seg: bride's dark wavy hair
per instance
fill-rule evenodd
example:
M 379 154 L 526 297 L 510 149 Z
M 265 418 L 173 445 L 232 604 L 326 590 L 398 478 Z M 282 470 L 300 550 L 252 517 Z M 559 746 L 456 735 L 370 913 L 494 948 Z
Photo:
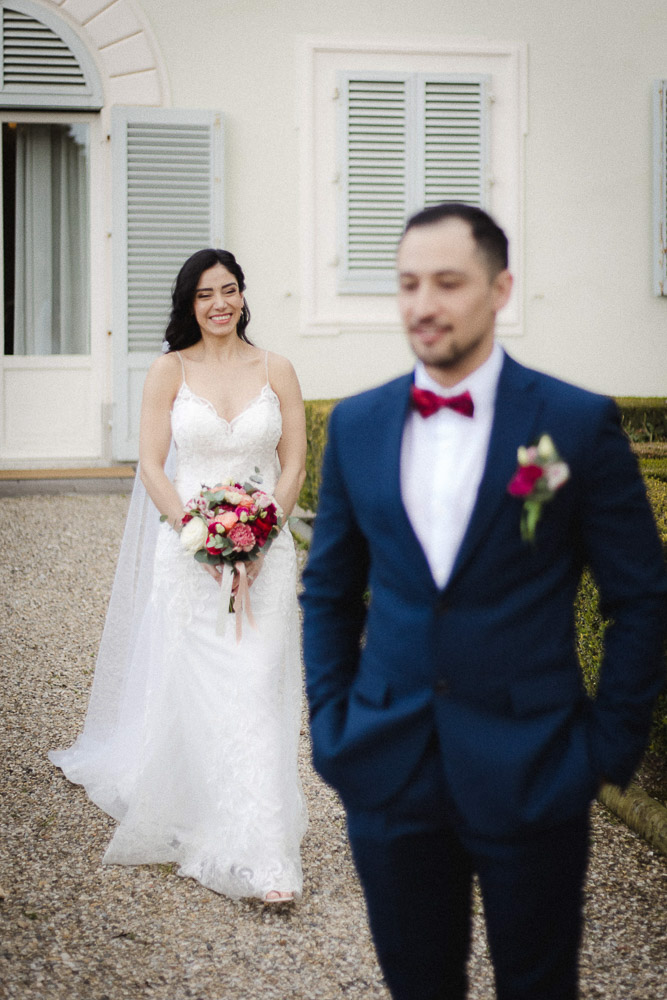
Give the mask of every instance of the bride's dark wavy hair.
M 232 253 L 221 249 L 208 248 L 198 251 L 188 258 L 179 271 L 172 290 L 172 308 L 169 322 L 166 329 L 164 338 L 170 352 L 184 349 L 201 340 L 201 332 L 193 312 L 193 306 L 197 285 L 202 273 L 217 264 L 222 264 L 236 279 L 241 293 L 245 288 L 245 281 L 243 272 Z M 244 297 L 244 303 L 236 330 L 237 336 L 246 343 L 252 344 L 245 332 L 250 320 L 250 312 Z

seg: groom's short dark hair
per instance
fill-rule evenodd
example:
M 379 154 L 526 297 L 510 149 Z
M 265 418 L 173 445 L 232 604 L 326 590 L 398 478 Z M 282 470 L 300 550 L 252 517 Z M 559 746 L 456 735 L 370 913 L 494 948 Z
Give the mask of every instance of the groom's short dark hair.
M 458 202 L 445 202 L 425 208 L 412 216 L 406 224 L 403 235 L 412 228 L 431 225 L 450 219 L 461 219 L 470 226 L 476 245 L 487 261 L 492 278 L 508 267 L 508 239 L 504 232 L 488 213 L 474 205 Z

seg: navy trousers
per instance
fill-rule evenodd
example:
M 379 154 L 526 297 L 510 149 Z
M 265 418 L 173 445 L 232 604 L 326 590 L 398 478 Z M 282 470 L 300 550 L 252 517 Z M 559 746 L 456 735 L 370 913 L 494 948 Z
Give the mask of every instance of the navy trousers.
M 517 838 L 493 840 L 470 834 L 457 818 L 445 784 L 437 746 L 434 740 L 413 780 L 389 804 L 376 811 L 348 811 L 348 830 L 354 859 L 365 893 L 371 930 L 382 970 L 394 1000 L 465 1000 L 467 989 L 466 965 L 471 935 L 471 891 L 473 874 L 477 874 L 482 894 L 489 946 L 495 973 L 497 1000 L 576 1000 L 578 993 L 578 957 L 582 919 L 582 892 L 588 857 L 589 823 L 588 813 L 553 828 Z

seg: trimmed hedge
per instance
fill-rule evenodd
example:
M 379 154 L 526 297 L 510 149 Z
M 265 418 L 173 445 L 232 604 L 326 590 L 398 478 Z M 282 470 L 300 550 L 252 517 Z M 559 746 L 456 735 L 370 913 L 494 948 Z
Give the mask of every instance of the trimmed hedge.
M 595 693 L 599 677 L 599 666 L 603 651 L 604 635 L 606 624 L 600 613 L 598 592 L 589 572 L 586 570 L 582 579 L 575 607 L 575 619 L 577 635 L 577 647 L 586 688 L 591 695 Z M 667 556 L 667 483 L 659 479 L 648 477 L 646 480 L 647 490 L 655 516 L 664 551 Z M 649 748 L 667 762 L 667 688 L 659 698 L 656 706 Z
M 639 462 L 641 470 L 645 478 L 650 477 L 655 478 L 667 483 L 667 457 L 663 458 L 644 458 L 639 455 Z
M 593 694 L 597 685 L 600 659 L 602 654 L 605 623 L 599 612 L 598 593 L 589 573 L 582 580 L 575 608 L 578 651 L 587 690 Z M 306 401 L 306 415 L 308 442 L 307 477 L 298 502 L 305 510 L 317 510 L 321 463 L 326 440 L 327 426 L 330 413 L 337 400 Z M 667 440 L 667 410 L 664 400 L 619 400 L 624 426 L 629 434 L 636 435 L 643 433 L 660 434 Z M 667 458 L 640 457 L 640 464 L 666 555 L 667 551 Z M 667 762 L 667 691 L 660 697 L 655 713 L 650 748 Z
M 667 398 L 616 397 L 616 401 L 621 411 L 622 424 L 632 442 L 644 442 L 667 441 Z
M 306 425 L 308 446 L 306 460 L 306 479 L 299 498 L 299 505 L 305 510 L 315 511 L 317 507 L 322 459 L 326 442 L 328 421 L 331 411 L 338 400 L 309 400 L 305 402 Z
M 634 444 L 643 473 L 667 481 L 667 400 L 656 398 L 616 398 L 621 412 L 622 424 Z M 337 399 L 325 400 L 310 400 L 305 402 L 308 446 L 306 465 L 306 480 L 299 499 L 300 506 L 307 510 L 315 511 L 319 492 L 321 463 L 326 440 L 328 418 Z

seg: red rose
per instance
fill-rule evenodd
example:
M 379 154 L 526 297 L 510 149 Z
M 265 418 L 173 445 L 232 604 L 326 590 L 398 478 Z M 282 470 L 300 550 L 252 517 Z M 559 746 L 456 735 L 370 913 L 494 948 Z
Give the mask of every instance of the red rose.
M 258 539 L 262 539 L 262 545 L 271 532 L 272 526 L 267 520 L 258 519 L 252 522 L 251 528 Z
M 542 467 L 535 465 L 528 465 L 524 466 L 520 466 L 508 486 L 508 492 L 512 495 L 518 497 L 524 497 L 530 495 L 533 491 L 536 482 L 543 476 L 544 472 Z

